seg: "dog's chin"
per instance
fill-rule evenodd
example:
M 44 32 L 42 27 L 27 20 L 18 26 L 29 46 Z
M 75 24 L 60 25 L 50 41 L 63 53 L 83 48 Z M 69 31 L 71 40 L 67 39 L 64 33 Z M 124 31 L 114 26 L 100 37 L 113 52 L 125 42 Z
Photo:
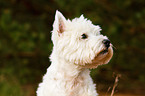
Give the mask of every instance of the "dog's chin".
M 88 63 L 83 66 L 85 68 L 96 68 L 99 66 L 97 65 L 107 64 L 109 62 L 113 55 L 113 51 L 112 47 L 107 48 L 109 49 L 104 49 L 98 52 L 94 58 L 91 63 Z

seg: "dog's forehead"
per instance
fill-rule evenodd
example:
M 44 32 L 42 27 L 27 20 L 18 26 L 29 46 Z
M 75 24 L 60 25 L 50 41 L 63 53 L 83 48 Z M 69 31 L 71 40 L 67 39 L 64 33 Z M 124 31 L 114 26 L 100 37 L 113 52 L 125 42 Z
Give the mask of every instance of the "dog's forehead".
M 75 31 L 77 33 L 75 34 L 79 34 L 77 35 L 85 33 L 89 34 L 93 34 L 91 33 L 96 34 L 100 34 L 101 28 L 97 25 L 91 24 L 93 23 L 89 20 L 88 20 L 85 18 L 81 16 L 80 18 L 76 18 L 71 21 L 69 20 L 67 20 L 67 25 L 66 23 L 67 28 L 66 26 L 67 30 L 71 31 L 70 30 L 74 31 L 73 32 L 73 35 Z

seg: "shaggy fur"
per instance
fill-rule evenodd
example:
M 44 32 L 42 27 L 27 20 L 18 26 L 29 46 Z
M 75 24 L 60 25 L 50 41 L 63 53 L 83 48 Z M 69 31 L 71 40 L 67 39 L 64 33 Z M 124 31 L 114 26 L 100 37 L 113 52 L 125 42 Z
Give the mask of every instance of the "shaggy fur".
M 90 76 L 90 73 L 89 68 L 97 68 L 98 65 L 107 64 L 110 60 L 113 54 L 111 43 L 110 42 L 106 48 L 105 43 L 104 45 L 103 40 L 107 40 L 109 39 L 105 36 L 101 35 L 100 32 L 101 30 L 99 26 L 93 25 L 91 21 L 84 18 L 83 14 L 78 18 L 73 19 L 72 21 L 68 19 L 67 21 L 64 16 L 58 11 L 56 11 L 55 20 L 53 26 L 52 36 L 53 46 L 54 44 L 53 49 L 50 59 L 52 63 L 49 68 L 48 68 L 46 73 L 43 78 L 43 82 L 39 84 L 39 86 L 37 92 L 37 96 L 96 96 L 98 95 L 96 91 L 95 85 L 92 80 Z

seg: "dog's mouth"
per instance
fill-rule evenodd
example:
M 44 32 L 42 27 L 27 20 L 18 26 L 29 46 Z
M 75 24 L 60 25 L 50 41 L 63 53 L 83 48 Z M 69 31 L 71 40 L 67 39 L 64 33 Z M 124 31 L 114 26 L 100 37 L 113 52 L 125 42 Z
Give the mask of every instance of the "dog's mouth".
M 98 57 L 103 56 L 108 54 L 109 51 L 108 51 L 110 47 L 108 48 L 104 48 L 98 52 L 99 53 L 95 56 Z
M 108 53 L 108 48 L 106 48 L 106 49 L 101 51 L 98 55 L 103 55 L 107 53 Z
M 105 62 L 107 58 L 107 56 L 109 53 L 109 49 L 107 48 L 102 50 L 97 54 L 96 55 L 92 61 L 91 63 L 85 64 L 84 68 L 97 68 L 98 65 L 106 64 L 106 62 Z M 105 60 L 105 58 L 106 58 L 106 59 Z
M 108 54 L 110 54 L 111 47 L 110 49 L 110 47 L 108 48 L 104 48 L 99 52 L 98 53 L 93 60 L 93 63 L 95 63 L 105 60 L 105 58 L 106 58 Z
M 112 47 L 108 47 L 110 48 L 106 48 L 102 49 L 99 53 L 98 51 L 98 55 L 97 53 L 96 55 L 92 61 L 91 63 L 86 63 L 85 66 L 81 66 L 84 68 L 96 68 L 99 66 L 97 65 L 107 64 L 112 57 L 113 53 Z

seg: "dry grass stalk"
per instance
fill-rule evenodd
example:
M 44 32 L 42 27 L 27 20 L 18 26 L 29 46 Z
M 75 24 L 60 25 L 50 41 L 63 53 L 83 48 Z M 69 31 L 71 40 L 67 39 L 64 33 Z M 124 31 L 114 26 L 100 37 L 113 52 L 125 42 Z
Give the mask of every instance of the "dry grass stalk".
M 114 92 L 119 80 L 119 77 L 121 77 L 121 74 L 117 74 L 115 80 L 111 94 L 111 96 L 115 95 L 114 94 Z
M 106 96 L 107 96 L 108 92 L 110 91 L 111 87 L 109 87 L 105 95 Z

